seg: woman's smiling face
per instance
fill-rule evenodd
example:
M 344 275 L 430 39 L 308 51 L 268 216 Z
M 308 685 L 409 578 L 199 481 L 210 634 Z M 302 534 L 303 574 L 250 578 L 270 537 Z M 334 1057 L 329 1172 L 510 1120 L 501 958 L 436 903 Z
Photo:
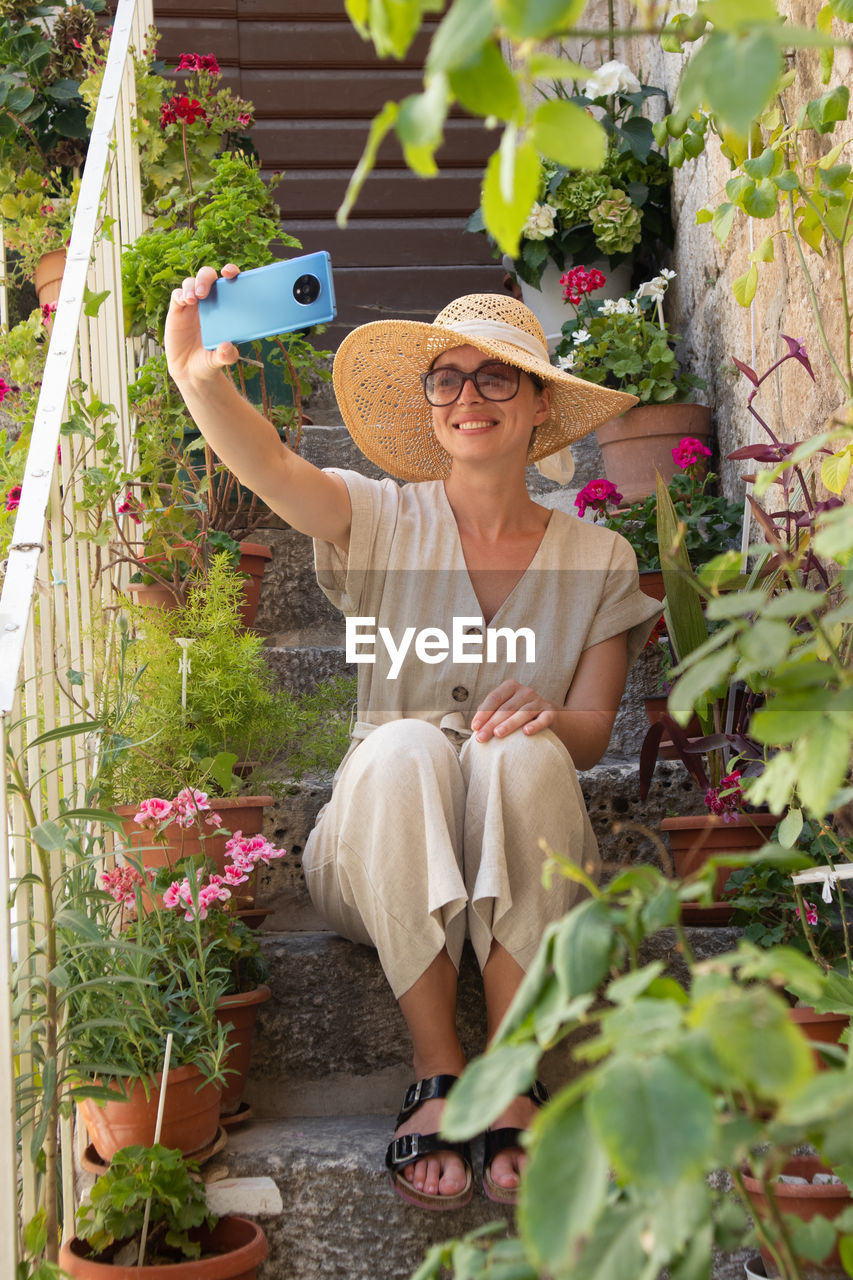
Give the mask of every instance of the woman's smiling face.
M 538 390 L 529 375 L 521 371 L 517 392 L 509 399 L 495 401 L 485 397 L 471 378 L 464 383 L 456 400 L 451 404 L 432 407 L 433 428 L 439 441 L 452 458 L 461 460 L 521 455 L 526 456 L 533 429 L 547 417 L 550 404 L 550 390 Z M 473 346 L 465 345 L 445 351 L 433 362 L 432 371 L 450 367 L 468 374 L 501 363 Z

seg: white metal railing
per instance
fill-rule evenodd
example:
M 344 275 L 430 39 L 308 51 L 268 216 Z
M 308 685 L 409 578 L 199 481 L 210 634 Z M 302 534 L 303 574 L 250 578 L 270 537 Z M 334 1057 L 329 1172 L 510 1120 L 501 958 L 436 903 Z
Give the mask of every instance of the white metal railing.
M 76 804 L 84 796 L 91 773 L 92 754 L 73 737 L 37 744 L 35 737 L 56 726 L 82 720 L 81 707 L 96 708 L 105 641 L 99 615 L 123 580 L 104 574 L 94 589 L 90 544 L 81 536 L 74 508 L 82 493 L 81 450 L 89 443 L 63 436 L 61 462 L 56 455 L 72 383 L 79 378 L 101 401 L 114 406 L 122 453 L 128 460 L 134 443 L 127 394 L 135 363 L 134 344 L 124 339 L 120 264 L 122 249 L 135 240 L 143 228 L 138 162 L 132 131 L 135 103 L 133 48 L 141 52 L 153 19 L 152 0 L 119 0 L 63 275 L 0 600 L 0 750 L 25 763 L 28 781 L 40 780 L 32 795 L 37 822 L 59 814 L 61 802 Z M 0 825 L 0 913 L 0 1148 L 9 1154 L 0 1164 L 0 1275 L 13 1276 L 21 1253 L 22 1227 L 39 1209 L 40 1184 L 29 1150 L 30 1133 L 15 1123 L 15 1071 L 33 1070 L 38 1045 L 30 1042 L 15 1063 L 11 970 L 31 945 L 34 977 L 45 962 L 39 953 L 45 919 L 42 887 L 32 884 L 8 912 L 10 880 L 29 873 L 31 853 L 27 817 L 4 768 L 0 789 L 0 809 L 7 817 Z M 74 1214 L 70 1119 L 61 1123 L 64 1231 L 70 1233 Z M 108 295 L 96 318 L 84 315 L 85 286 Z M 17 1028 L 27 1030 L 26 1000 Z M 77 673 L 73 687 L 64 676 L 70 670 Z M 53 876 L 62 870 L 54 854 Z M 101 234 L 107 218 L 111 234 Z M 20 1142 L 20 1161 L 12 1155 Z

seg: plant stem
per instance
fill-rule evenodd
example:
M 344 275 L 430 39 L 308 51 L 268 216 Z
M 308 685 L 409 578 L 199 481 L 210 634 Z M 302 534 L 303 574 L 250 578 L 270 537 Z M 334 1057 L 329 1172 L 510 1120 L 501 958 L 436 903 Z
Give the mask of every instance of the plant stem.
M 798 908 L 799 918 L 810 953 L 812 958 L 819 967 L 828 972 L 831 967 L 818 951 L 813 939 L 807 917 L 804 896 L 801 885 L 795 883 L 794 890 Z
M 834 356 L 826 335 L 812 278 L 803 252 L 800 238 L 796 225 L 793 193 L 788 191 L 789 223 L 792 237 L 802 271 L 806 281 L 809 299 L 820 338 L 831 365 L 848 399 L 850 398 L 850 387 Z M 849 329 L 849 315 L 845 314 Z
M 189 198 L 187 210 L 188 227 L 190 231 L 194 231 L 194 197 L 190 164 L 187 149 L 187 131 L 186 120 L 181 120 L 182 136 L 182 146 Z
M 803 1280 L 800 1267 L 792 1247 L 789 1234 L 781 1214 L 770 1182 L 763 1175 L 760 1181 L 768 1209 L 768 1215 L 775 1230 L 775 1236 L 767 1230 L 764 1219 L 756 1211 L 752 1214 L 760 1243 L 771 1253 L 780 1271 L 780 1280 Z M 750 1201 L 740 1170 L 730 1169 L 732 1180 L 745 1205 L 750 1206 Z

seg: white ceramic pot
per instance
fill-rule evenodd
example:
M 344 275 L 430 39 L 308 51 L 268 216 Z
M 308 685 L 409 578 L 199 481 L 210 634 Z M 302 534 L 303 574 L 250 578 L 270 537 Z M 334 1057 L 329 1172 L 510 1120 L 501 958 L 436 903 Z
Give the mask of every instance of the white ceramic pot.
M 562 326 L 573 314 L 571 307 L 564 299 L 560 278 L 563 273 L 550 257 L 541 278 L 540 289 L 530 285 L 519 278 L 523 301 L 538 318 L 545 332 L 549 352 L 552 353 L 562 337 Z M 607 277 L 605 285 L 589 296 L 593 303 L 624 296 L 629 293 L 631 280 L 631 263 L 627 262 L 614 269 L 610 268 L 604 258 L 581 264 L 589 270 L 595 268 Z M 511 258 L 505 256 L 503 264 L 509 272 L 515 268 Z
M 762 1258 L 759 1255 L 745 1262 L 744 1268 L 746 1280 L 766 1280 L 767 1275 Z

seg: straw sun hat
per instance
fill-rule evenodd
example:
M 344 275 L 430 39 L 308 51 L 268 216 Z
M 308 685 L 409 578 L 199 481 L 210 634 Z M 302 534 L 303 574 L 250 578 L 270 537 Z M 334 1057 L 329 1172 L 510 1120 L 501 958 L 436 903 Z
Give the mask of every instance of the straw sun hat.
M 637 402 L 633 396 L 584 381 L 554 367 L 549 360 L 544 332 L 534 314 L 520 301 L 502 294 L 475 294 L 459 298 L 443 309 L 432 324 L 394 319 L 368 323 L 352 331 L 340 345 L 334 363 L 334 388 L 343 419 L 356 444 L 369 459 L 391 474 L 405 480 L 443 479 L 450 471 L 451 459 L 433 433 L 431 412 L 420 379 L 440 353 L 462 345 L 473 345 L 485 354 L 537 375 L 551 390 L 550 414 L 535 430 L 528 456 L 530 463 L 557 453 Z

